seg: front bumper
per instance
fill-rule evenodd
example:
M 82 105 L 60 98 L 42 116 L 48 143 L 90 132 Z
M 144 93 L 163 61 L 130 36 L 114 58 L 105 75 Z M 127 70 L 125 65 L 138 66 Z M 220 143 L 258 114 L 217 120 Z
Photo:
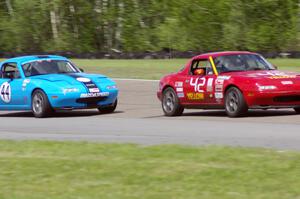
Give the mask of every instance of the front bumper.
M 114 90 L 110 91 L 107 92 L 109 92 L 108 96 L 102 96 L 82 97 L 82 93 L 69 93 L 57 95 L 58 94 L 49 94 L 49 99 L 51 106 L 55 109 L 80 109 L 95 108 L 103 106 L 109 106 L 113 104 L 116 100 L 118 96 L 118 90 Z
M 300 106 L 300 91 L 266 91 L 262 92 L 258 92 L 252 93 L 254 92 L 248 92 L 244 93 L 247 103 L 250 108 L 253 107 L 296 107 Z

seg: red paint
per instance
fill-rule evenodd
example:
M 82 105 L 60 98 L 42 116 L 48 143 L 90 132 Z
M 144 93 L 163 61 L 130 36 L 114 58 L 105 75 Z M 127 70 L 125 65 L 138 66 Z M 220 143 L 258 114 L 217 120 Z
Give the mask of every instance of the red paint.
M 157 94 L 158 97 L 161 101 L 163 90 L 168 87 L 172 87 L 176 91 L 175 81 L 178 87 L 178 82 L 182 82 L 183 92 L 177 92 L 178 96 L 185 94 L 179 98 L 181 105 L 191 108 L 203 107 L 211 108 L 209 107 L 224 108 L 224 96 L 226 95 L 226 90 L 231 86 L 235 86 L 241 90 L 249 108 L 282 107 L 291 107 L 300 106 L 300 73 L 284 72 L 276 70 L 253 70 L 237 72 L 224 72 L 226 73 L 219 72 L 218 76 L 214 74 L 210 74 L 199 76 L 191 74 L 190 70 L 193 61 L 201 59 L 209 59 L 210 56 L 216 58 L 220 56 L 235 55 L 259 55 L 251 52 L 240 52 L 236 51 L 234 52 L 220 52 L 203 54 L 196 56 L 189 60 L 184 69 L 178 72 L 164 76 L 160 81 L 160 85 Z M 188 93 L 197 93 L 203 91 L 204 99 L 195 100 L 194 98 L 188 100 Z M 208 84 L 212 81 L 212 85 Z M 269 89 L 273 87 L 277 89 Z M 223 98 L 220 98 L 222 94 Z

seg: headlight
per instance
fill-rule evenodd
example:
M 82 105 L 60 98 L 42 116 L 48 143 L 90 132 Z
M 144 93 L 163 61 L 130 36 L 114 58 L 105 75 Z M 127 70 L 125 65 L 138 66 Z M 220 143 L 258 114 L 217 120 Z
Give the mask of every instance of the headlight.
M 277 89 L 277 87 L 273 85 L 269 85 L 263 86 L 257 85 L 260 92 L 261 91 L 269 90 L 273 90 Z
M 66 94 L 66 93 L 79 92 L 79 89 L 77 88 L 66 88 L 68 89 L 63 89 L 63 93 Z
M 115 85 L 110 85 L 105 88 L 108 90 L 118 89 L 117 88 L 117 86 Z

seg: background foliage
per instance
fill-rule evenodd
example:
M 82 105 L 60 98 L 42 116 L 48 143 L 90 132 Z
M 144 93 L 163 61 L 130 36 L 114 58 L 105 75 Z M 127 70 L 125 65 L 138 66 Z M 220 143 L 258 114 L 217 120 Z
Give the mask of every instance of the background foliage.
M 15 52 L 71 51 L 76 52 L 104 52 L 119 51 L 128 52 L 157 51 L 168 49 L 183 51 L 193 50 L 198 51 L 233 50 L 272 51 L 293 51 L 300 50 L 299 1 L 297 0 L 174 0 L 49 0 L 0 0 L 0 51 Z

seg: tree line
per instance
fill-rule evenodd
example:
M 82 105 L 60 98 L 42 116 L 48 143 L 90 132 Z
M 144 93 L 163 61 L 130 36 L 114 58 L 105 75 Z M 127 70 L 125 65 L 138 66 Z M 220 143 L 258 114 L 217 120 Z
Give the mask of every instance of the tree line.
M 84 52 L 149 52 L 160 51 L 166 49 L 171 49 L 179 51 L 193 51 L 240 50 L 262 51 L 266 52 L 295 51 L 300 51 L 300 23 L 299 0 L 165 0 L 0 0 L 0 52 L 40 52 L 61 51 Z

